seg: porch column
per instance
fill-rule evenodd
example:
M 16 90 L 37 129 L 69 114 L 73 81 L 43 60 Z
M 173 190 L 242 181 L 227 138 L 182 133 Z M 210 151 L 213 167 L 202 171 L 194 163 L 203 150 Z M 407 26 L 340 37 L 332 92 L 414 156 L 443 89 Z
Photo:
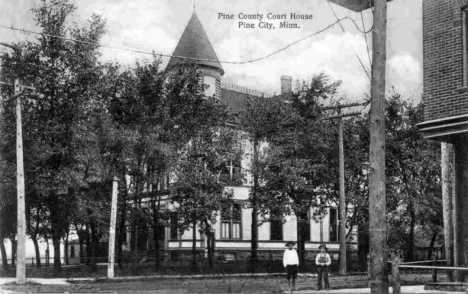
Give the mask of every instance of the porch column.
M 458 266 L 464 267 L 468 267 L 468 135 L 464 134 L 456 137 L 454 141 L 455 157 L 455 185 L 458 211 L 457 209 L 457 232 L 456 230 L 457 240 L 457 256 Z M 459 272 L 460 280 L 465 281 L 466 272 Z

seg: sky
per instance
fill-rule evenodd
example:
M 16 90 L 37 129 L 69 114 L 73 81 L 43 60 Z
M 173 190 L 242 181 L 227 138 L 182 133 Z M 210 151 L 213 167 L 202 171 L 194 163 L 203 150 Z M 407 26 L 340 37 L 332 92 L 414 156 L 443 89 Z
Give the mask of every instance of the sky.
M 194 10 L 194 1 L 196 1 L 196 12 L 220 61 L 245 61 L 265 56 L 304 37 L 326 28 L 337 20 L 326 0 L 287 0 L 281 1 L 267 0 L 74 0 L 78 8 L 72 20 L 84 26 L 93 13 L 102 14 L 107 21 L 107 32 L 102 40 L 103 44 L 149 52 L 172 54 Z M 370 92 L 370 82 L 356 55 L 360 57 L 369 75 L 370 65 L 367 49 L 372 54 L 372 33 L 367 34 L 367 47 L 364 36 L 350 20 L 343 20 L 344 34 L 338 24 L 319 34 L 306 39 L 273 56 L 258 62 L 240 65 L 222 64 L 225 71 L 222 81 L 268 93 L 280 93 L 280 75 L 293 76 L 293 88 L 297 81 L 309 80 L 316 74 L 323 72 L 329 76 L 330 81 L 342 80 L 338 95 L 352 101 L 362 101 Z M 387 62 L 386 79 L 387 91 L 394 89 L 408 99 L 419 102 L 423 91 L 422 82 L 422 0 L 394 0 L 388 3 L 387 36 Z M 0 0 L 0 25 L 12 26 L 40 32 L 33 19 L 30 9 L 38 4 L 39 0 Z M 272 30 L 258 28 L 259 21 L 251 20 L 258 27 L 252 29 L 239 28 L 240 14 L 263 14 L 265 19 L 268 13 L 276 14 L 293 13 L 314 15 L 312 20 L 295 20 L 300 29 L 279 29 L 279 21 L 265 20 L 272 23 L 277 28 Z M 102 48 L 102 59 L 132 65 L 135 61 L 152 58 L 148 55 L 107 48 Z M 33 36 L 0 27 L 0 42 L 15 42 L 27 39 L 34 40 Z M 353 18 L 362 29 L 361 14 L 331 4 L 339 18 L 346 17 Z M 362 13 L 367 31 L 372 25 L 372 14 L 369 9 Z M 234 19 L 219 19 L 219 13 L 234 14 Z M 168 58 L 163 56 L 163 64 L 168 63 Z

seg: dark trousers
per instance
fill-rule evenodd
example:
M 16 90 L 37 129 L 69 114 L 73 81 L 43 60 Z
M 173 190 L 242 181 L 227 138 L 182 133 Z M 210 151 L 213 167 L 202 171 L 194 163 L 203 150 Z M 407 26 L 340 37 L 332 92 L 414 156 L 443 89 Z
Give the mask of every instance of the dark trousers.
M 293 281 L 296 280 L 298 271 L 298 266 L 296 265 L 287 265 L 286 270 L 287 276 L 287 280 L 290 281 L 292 277 Z
M 318 278 L 317 287 L 318 289 L 322 289 L 322 276 L 325 284 L 325 288 L 328 289 L 329 287 L 329 277 L 328 275 L 329 271 L 329 267 L 327 266 L 318 266 Z

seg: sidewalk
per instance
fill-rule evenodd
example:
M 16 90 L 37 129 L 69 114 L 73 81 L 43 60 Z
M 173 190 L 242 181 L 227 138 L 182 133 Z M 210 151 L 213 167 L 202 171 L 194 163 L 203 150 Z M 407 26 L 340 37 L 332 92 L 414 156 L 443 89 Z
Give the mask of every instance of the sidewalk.
M 68 285 L 71 284 L 67 282 L 67 279 L 61 278 L 52 278 L 48 279 L 44 278 L 27 278 L 26 280 L 28 284 L 30 282 L 45 285 Z M 0 278 L 0 286 L 4 284 L 11 283 L 15 282 L 17 280 L 14 278 Z M 92 278 L 88 279 L 92 281 Z
M 333 289 L 328 291 L 302 290 L 292 292 L 290 291 L 284 291 L 283 293 L 306 294 L 318 294 L 325 293 L 329 294 L 340 293 L 371 293 L 369 288 L 358 288 L 356 289 Z M 424 285 L 420 285 L 416 286 L 401 286 L 401 293 L 423 293 L 444 294 L 448 293 L 451 294 L 466 294 L 466 292 L 449 292 L 430 290 L 424 290 Z M 390 287 L 390 293 L 393 293 L 393 289 Z
M 62 292 L 63 294 L 78 285 L 70 283 L 64 278 L 53 278 L 49 279 L 39 278 L 28 278 L 26 282 L 44 285 L 55 286 L 61 286 Z M 341 289 L 334 289 L 327 291 L 317 291 L 308 289 L 306 290 L 300 290 L 292 292 L 286 289 L 284 283 L 282 286 L 283 293 L 287 294 L 291 293 L 298 294 L 318 294 L 325 293 L 329 294 L 338 293 L 370 293 L 370 288 Z M 401 293 L 431 293 L 438 294 L 447 293 L 447 292 L 434 290 L 424 290 L 424 285 L 420 285 L 416 286 L 402 286 Z M 138 279 L 144 278 L 148 279 L 148 282 L 153 281 L 153 283 L 158 280 L 161 281 L 158 277 L 152 276 L 154 277 L 123 277 L 115 278 L 115 280 L 128 280 L 129 283 L 137 283 L 144 284 L 145 282 L 140 280 L 138 283 Z M 0 278 L 0 293 L 15 293 L 15 290 L 2 292 L 2 285 L 15 282 L 15 278 Z M 99 282 L 94 284 L 87 284 L 86 288 L 99 290 L 102 285 Z M 119 284 L 112 284 L 116 287 L 121 287 L 116 289 L 117 291 L 113 290 L 114 293 L 118 293 L 121 291 L 128 293 L 128 291 L 123 290 L 121 286 L 128 283 Z M 72 280 L 89 281 L 96 280 L 94 278 L 82 278 L 78 279 L 74 279 Z M 451 294 L 466 294 L 466 292 L 449 292 Z M 180 289 L 178 290 L 182 292 L 191 293 L 186 289 L 184 290 Z M 157 293 L 159 290 L 151 290 L 147 293 L 152 292 Z M 392 293 L 392 289 L 390 287 L 390 293 Z M 70 291 L 71 293 L 76 291 Z M 167 291 L 168 293 L 172 291 Z

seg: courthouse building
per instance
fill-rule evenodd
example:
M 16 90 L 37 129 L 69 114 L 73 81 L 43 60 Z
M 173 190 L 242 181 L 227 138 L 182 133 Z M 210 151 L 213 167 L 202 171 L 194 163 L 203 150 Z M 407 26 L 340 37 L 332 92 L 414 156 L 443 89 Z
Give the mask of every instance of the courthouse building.
M 205 95 L 218 97 L 221 102 L 227 104 L 231 111 L 239 111 L 249 95 L 260 97 L 261 93 L 257 91 L 223 83 L 224 70 L 196 13 L 194 12 L 183 33 L 174 51 L 173 56 L 180 56 L 195 59 L 203 76 L 204 83 L 209 86 Z M 234 202 L 231 208 L 235 213 L 220 213 L 217 221 L 213 226 L 213 231 L 215 242 L 215 249 L 218 254 L 222 252 L 227 259 L 236 258 L 237 255 L 250 253 L 251 242 L 251 225 L 252 209 L 242 207 L 242 202 L 247 201 L 252 184 L 252 179 L 248 172 L 251 160 L 252 148 L 250 142 L 246 142 L 241 162 L 232 163 L 231 174 L 240 173 L 246 175 L 239 185 L 235 187 L 228 187 L 234 191 Z M 318 252 L 318 247 L 321 242 L 325 242 L 334 260 L 338 260 L 339 242 L 339 215 L 336 206 L 330 205 L 321 221 L 317 221 L 310 217 L 307 227 L 305 248 L 311 252 Z M 296 241 L 297 227 L 297 222 L 294 216 L 285 216 L 285 221 L 273 220 L 260 225 L 258 231 L 258 248 L 260 256 L 264 253 L 274 251 L 280 252 L 284 250 L 285 241 Z M 192 247 L 192 232 L 191 228 L 182 235 L 178 232 L 175 219 L 171 226 L 163 229 L 164 235 L 159 237 L 160 241 L 171 256 L 189 255 Z M 288 76 L 281 76 L 281 94 L 286 94 L 291 91 L 292 78 Z M 206 236 L 197 232 L 197 247 L 200 252 L 204 252 L 208 246 Z M 168 68 L 182 62 L 186 62 L 191 60 L 178 58 L 171 58 L 168 64 Z M 349 245 L 352 250 L 357 250 L 356 234 L 351 234 Z M 140 240 L 141 246 L 151 246 L 149 240 Z M 127 247 L 130 243 L 131 235 L 129 231 L 127 235 Z M 140 234 L 144 239 L 146 234 Z M 312 209 L 309 216 L 313 215 Z
M 424 107 L 424 122 L 419 125 L 426 138 L 437 140 L 453 144 L 455 168 L 453 208 L 456 215 L 454 225 L 454 249 L 455 265 L 467 267 L 468 263 L 468 0 L 423 0 L 423 43 L 424 93 L 423 97 Z

